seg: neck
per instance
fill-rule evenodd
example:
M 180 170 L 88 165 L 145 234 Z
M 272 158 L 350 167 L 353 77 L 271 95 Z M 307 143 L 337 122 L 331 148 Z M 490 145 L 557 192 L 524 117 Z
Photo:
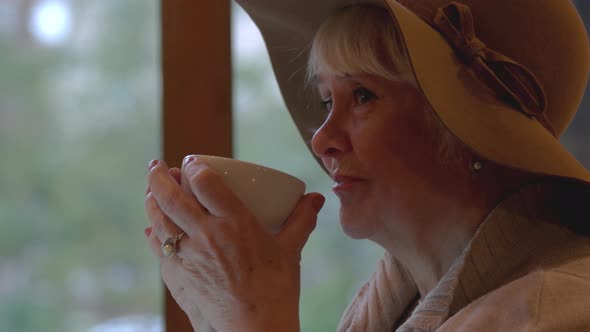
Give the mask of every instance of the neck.
M 531 180 L 530 176 L 502 167 L 489 165 L 475 177 L 439 177 L 447 180 L 434 184 L 438 187 L 433 189 L 433 182 L 423 181 L 423 190 L 417 190 L 419 197 L 411 200 L 419 202 L 404 219 L 403 224 L 392 220 L 382 223 L 383 229 L 375 234 L 371 239 L 393 255 L 406 267 L 416 283 L 421 298 L 425 297 L 437 284 L 463 250 L 475 233 L 477 229 L 494 207 L 509 193 Z

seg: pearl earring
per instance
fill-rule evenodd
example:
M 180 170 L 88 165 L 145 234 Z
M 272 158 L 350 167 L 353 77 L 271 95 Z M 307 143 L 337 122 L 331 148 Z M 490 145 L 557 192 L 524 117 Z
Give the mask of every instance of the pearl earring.
M 471 166 L 472 173 L 476 174 L 484 167 L 484 163 L 481 161 L 474 161 Z

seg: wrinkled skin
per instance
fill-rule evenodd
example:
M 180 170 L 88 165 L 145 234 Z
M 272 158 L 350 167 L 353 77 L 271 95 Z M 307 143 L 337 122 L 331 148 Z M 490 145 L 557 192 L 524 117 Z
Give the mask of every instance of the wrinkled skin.
M 178 169 L 169 169 L 163 161 L 151 162 L 145 206 L 151 224 L 146 231 L 151 249 L 160 261 L 163 280 L 178 304 L 187 314 L 196 331 L 299 331 L 299 321 L 300 265 L 301 251 L 316 224 L 317 215 L 325 200 L 320 194 L 306 194 L 300 201 L 286 222 L 281 232 L 275 235 L 270 234 L 259 225 L 253 215 L 223 182 L 220 176 L 197 157 L 186 158 L 182 172 Z M 169 237 L 182 232 L 187 233 L 178 243 L 176 254 L 170 258 L 161 254 L 161 244 Z

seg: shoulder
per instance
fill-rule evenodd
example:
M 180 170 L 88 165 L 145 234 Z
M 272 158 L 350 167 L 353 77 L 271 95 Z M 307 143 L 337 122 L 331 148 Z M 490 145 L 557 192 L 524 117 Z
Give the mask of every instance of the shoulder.
M 556 267 L 539 272 L 541 281 L 538 291 L 538 299 L 535 312 L 535 330 L 544 331 L 590 331 L 590 256 L 579 258 Z
M 541 267 L 513 280 L 477 299 L 448 319 L 441 327 L 440 331 L 483 331 L 590 331 L 590 255 L 586 255 L 586 250 L 582 250 L 583 255 L 568 255 L 570 260 L 562 260 L 559 264 L 552 263 L 548 266 Z M 590 249 L 590 244 L 583 246 Z

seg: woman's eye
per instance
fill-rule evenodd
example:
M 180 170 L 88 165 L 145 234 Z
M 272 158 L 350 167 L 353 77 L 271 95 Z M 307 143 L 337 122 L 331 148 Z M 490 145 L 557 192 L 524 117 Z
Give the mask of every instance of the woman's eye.
M 321 101 L 321 102 L 325 110 L 326 109 L 327 111 L 331 111 L 333 103 L 332 97 L 327 99 Z
M 376 95 L 374 94 L 370 91 L 365 88 L 360 87 L 355 90 L 354 91 L 354 95 L 355 101 L 357 105 L 361 105 L 366 103 L 372 100 L 376 99 Z

